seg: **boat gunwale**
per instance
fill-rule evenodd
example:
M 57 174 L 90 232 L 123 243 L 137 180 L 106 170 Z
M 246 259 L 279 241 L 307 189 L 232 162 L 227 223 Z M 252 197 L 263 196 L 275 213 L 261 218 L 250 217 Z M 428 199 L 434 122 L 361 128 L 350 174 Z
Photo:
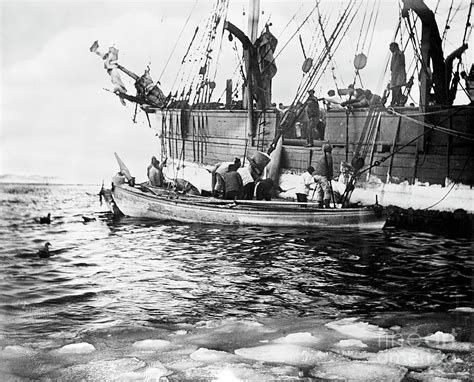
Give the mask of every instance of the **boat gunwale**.
M 135 187 L 125 186 L 115 186 L 128 193 L 141 198 L 146 198 L 156 202 L 165 203 L 169 205 L 193 206 L 210 211 L 226 211 L 245 214 L 266 213 L 275 213 L 279 212 L 292 213 L 298 217 L 319 215 L 323 217 L 326 216 L 337 215 L 349 217 L 363 213 L 369 216 L 376 213 L 370 207 L 366 206 L 360 207 L 338 208 L 319 208 L 312 205 L 306 206 L 300 206 L 304 203 L 298 202 L 281 201 L 276 203 L 271 201 L 262 201 L 228 200 L 209 198 L 203 201 L 198 201 L 192 198 L 180 195 L 175 198 L 166 197 L 165 195 L 149 194 Z M 197 198 L 207 198 L 200 196 L 194 196 Z

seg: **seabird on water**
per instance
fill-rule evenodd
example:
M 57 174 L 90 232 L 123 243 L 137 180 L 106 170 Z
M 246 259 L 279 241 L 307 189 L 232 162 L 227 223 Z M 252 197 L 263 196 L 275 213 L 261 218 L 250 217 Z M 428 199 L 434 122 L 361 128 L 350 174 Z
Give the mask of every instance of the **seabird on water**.
M 49 250 L 49 247 L 52 246 L 50 242 L 46 242 L 44 245 L 44 247 L 40 249 L 37 253 L 40 258 L 48 258 L 52 255 L 51 254 Z
M 51 213 L 47 213 L 49 214 L 45 217 L 40 217 L 39 222 L 39 223 L 44 224 L 50 224 L 51 222 Z

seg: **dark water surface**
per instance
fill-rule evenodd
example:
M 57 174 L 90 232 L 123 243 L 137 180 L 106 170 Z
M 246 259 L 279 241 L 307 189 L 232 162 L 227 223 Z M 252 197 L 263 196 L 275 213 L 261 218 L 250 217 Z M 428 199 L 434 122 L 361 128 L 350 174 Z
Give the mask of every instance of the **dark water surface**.
M 115 220 L 98 204 L 98 186 L 54 186 L 0 185 L 0 259 L 1 371 L 6 379 L 97 380 L 155 380 L 148 374 L 158 362 L 170 379 L 214 378 L 208 360 L 199 365 L 188 355 L 200 347 L 233 353 L 236 348 L 255 346 L 292 333 L 311 333 L 325 337 L 323 350 L 328 350 L 332 343 L 348 337 L 337 337 L 323 324 L 344 318 L 352 318 L 384 328 L 392 327 L 400 338 L 408 334 L 426 336 L 437 332 L 454 333 L 458 342 L 472 342 L 472 270 L 474 265 L 471 241 L 403 231 L 271 229 L 178 224 L 127 218 Z M 171 342 L 172 351 L 147 350 L 144 355 L 132 344 L 145 339 L 161 339 Z M 94 345 L 95 351 L 74 356 L 56 354 L 63 345 L 85 342 Z M 264 371 L 273 378 L 310 378 L 305 366 L 282 373 Z M 36 253 L 47 240 L 52 244 L 53 258 L 40 260 Z M 39 224 L 35 218 L 52 213 L 52 224 Z M 101 379 L 102 369 L 110 370 L 113 361 L 118 374 L 107 374 Z M 457 377 L 462 379 L 470 365 L 464 361 L 466 366 Z M 86 223 L 81 216 L 97 219 Z

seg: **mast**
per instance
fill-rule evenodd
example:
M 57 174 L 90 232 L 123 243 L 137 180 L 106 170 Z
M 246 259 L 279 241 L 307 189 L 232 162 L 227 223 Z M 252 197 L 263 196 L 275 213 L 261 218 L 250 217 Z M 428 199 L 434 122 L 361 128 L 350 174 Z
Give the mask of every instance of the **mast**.
M 260 9 L 260 0 L 249 0 L 249 6 L 248 29 L 248 35 L 252 43 L 256 43 L 255 42 L 258 36 L 258 28 Z
M 252 64 L 248 56 L 246 62 L 248 66 L 247 69 L 247 85 L 245 89 L 246 93 L 247 103 L 247 129 L 246 143 L 248 138 L 253 139 L 253 135 L 252 133 L 254 129 L 253 112 L 253 71 L 250 67 Z M 249 38 L 252 45 L 254 44 L 257 38 L 258 33 L 258 29 L 260 6 L 260 0 L 249 0 L 248 33 Z M 247 143 L 245 148 L 244 157 L 244 161 L 247 154 Z M 248 50 L 247 53 L 251 53 Z
M 403 5 L 402 16 L 407 17 L 410 9 L 416 13 L 422 22 L 421 55 L 423 62 L 421 67 L 429 68 L 431 62 L 433 66 L 432 81 L 432 86 L 434 90 L 434 100 L 436 104 L 448 104 L 448 86 L 446 72 L 446 67 L 443 54 L 442 43 L 438 28 L 434 14 L 426 5 L 423 0 L 403 0 Z M 430 80 L 425 70 L 421 70 L 420 75 L 420 104 L 423 108 L 429 103 L 430 85 Z

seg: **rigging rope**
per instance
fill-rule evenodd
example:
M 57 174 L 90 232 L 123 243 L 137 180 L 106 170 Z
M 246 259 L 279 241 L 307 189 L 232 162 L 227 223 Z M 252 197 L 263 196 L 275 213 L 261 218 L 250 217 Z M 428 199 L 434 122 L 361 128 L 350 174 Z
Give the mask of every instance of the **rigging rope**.
M 162 80 L 161 79 L 168 65 L 173 54 L 182 35 L 188 23 L 196 5 L 198 0 L 195 0 L 195 2 L 193 6 L 179 35 L 165 65 L 159 77 L 158 82 Z

